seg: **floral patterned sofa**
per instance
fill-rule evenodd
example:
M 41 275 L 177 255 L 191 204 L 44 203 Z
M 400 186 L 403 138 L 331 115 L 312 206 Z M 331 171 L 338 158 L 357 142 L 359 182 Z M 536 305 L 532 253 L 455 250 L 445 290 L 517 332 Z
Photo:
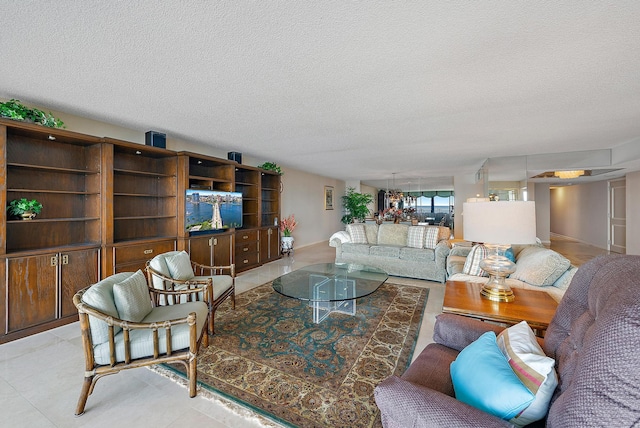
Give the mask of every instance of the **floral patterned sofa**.
M 446 262 L 450 247 L 449 241 L 450 229 L 446 227 L 436 226 L 413 226 L 402 224 L 370 224 L 359 223 L 347 225 L 346 230 L 338 232 L 332 235 L 329 241 L 329 245 L 336 248 L 336 263 L 353 263 L 366 265 L 382 269 L 390 275 L 422 279 L 442 282 L 446 281 Z

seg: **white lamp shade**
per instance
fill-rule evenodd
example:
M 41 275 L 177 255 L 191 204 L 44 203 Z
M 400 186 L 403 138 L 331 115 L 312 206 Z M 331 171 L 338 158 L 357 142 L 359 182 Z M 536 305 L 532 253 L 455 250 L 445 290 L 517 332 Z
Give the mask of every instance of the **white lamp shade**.
M 463 202 L 463 234 L 466 241 L 499 244 L 532 244 L 536 242 L 536 232 L 535 201 L 499 201 L 495 202 Z

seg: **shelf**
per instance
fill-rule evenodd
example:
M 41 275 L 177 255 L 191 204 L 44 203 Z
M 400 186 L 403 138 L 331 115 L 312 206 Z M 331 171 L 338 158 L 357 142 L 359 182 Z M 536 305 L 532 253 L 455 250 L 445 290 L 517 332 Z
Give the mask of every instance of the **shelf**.
M 55 190 L 31 189 L 18 189 L 12 188 L 7 190 L 7 192 L 24 193 L 39 193 L 54 194 L 75 195 L 100 195 L 100 192 L 85 192 L 77 191 Z
M 173 215 L 159 215 L 157 216 L 134 216 L 118 217 L 114 217 L 115 222 L 116 221 L 129 220 L 139 220 L 166 219 L 173 219 L 176 217 Z
M 190 175 L 188 179 L 193 180 L 210 181 L 220 183 L 232 183 L 232 180 L 230 180 L 222 178 L 216 178 L 212 177 L 198 176 Z
M 139 171 L 123 169 L 118 169 L 114 168 L 114 173 L 130 175 L 137 176 L 160 177 L 174 177 L 177 175 L 173 174 L 167 174 L 154 172 L 144 171 Z
M 31 224 L 61 222 L 86 222 L 100 220 L 100 217 L 80 217 L 76 218 L 55 218 L 47 219 L 37 218 L 30 220 L 7 220 L 7 224 L 24 224 L 26 225 Z
M 37 170 L 44 171 L 61 172 L 68 173 L 85 175 L 90 174 L 98 174 L 101 172 L 97 170 L 76 169 L 72 168 L 52 167 L 48 166 L 29 164 L 17 163 L 11 162 L 7 162 L 7 166 L 17 168 Z
M 145 193 L 114 193 L 115 198 L 116 197 L 129 197 L 160 198 L 174 198 L 177 196 L 175 195 L 161 195 Z

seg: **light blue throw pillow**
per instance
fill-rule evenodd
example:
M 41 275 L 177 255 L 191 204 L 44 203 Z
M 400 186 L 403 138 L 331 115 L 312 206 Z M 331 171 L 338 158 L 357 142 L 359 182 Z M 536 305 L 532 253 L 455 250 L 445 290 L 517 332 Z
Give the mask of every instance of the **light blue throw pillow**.
M 498 347 L 495 332 L 486 332 L 480 338 L 462 350 L 450 368 L 456 399 L 500 418 L 508 420 L 516 416 L 533 402 L 535 396 L 522 383 L 514 373 L 507 360 Z

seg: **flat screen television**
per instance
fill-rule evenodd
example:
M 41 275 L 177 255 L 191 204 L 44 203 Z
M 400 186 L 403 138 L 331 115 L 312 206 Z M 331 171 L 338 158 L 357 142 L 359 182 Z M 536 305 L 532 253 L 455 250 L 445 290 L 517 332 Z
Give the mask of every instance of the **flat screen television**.
M 213 233 L 233 228 L 238 228 L 242 227 L 242 193 L 238 192 L 231 192 L 197 189 L 186 189 L 186 198 L 185 226 L 190 235 L 195 235 Z

